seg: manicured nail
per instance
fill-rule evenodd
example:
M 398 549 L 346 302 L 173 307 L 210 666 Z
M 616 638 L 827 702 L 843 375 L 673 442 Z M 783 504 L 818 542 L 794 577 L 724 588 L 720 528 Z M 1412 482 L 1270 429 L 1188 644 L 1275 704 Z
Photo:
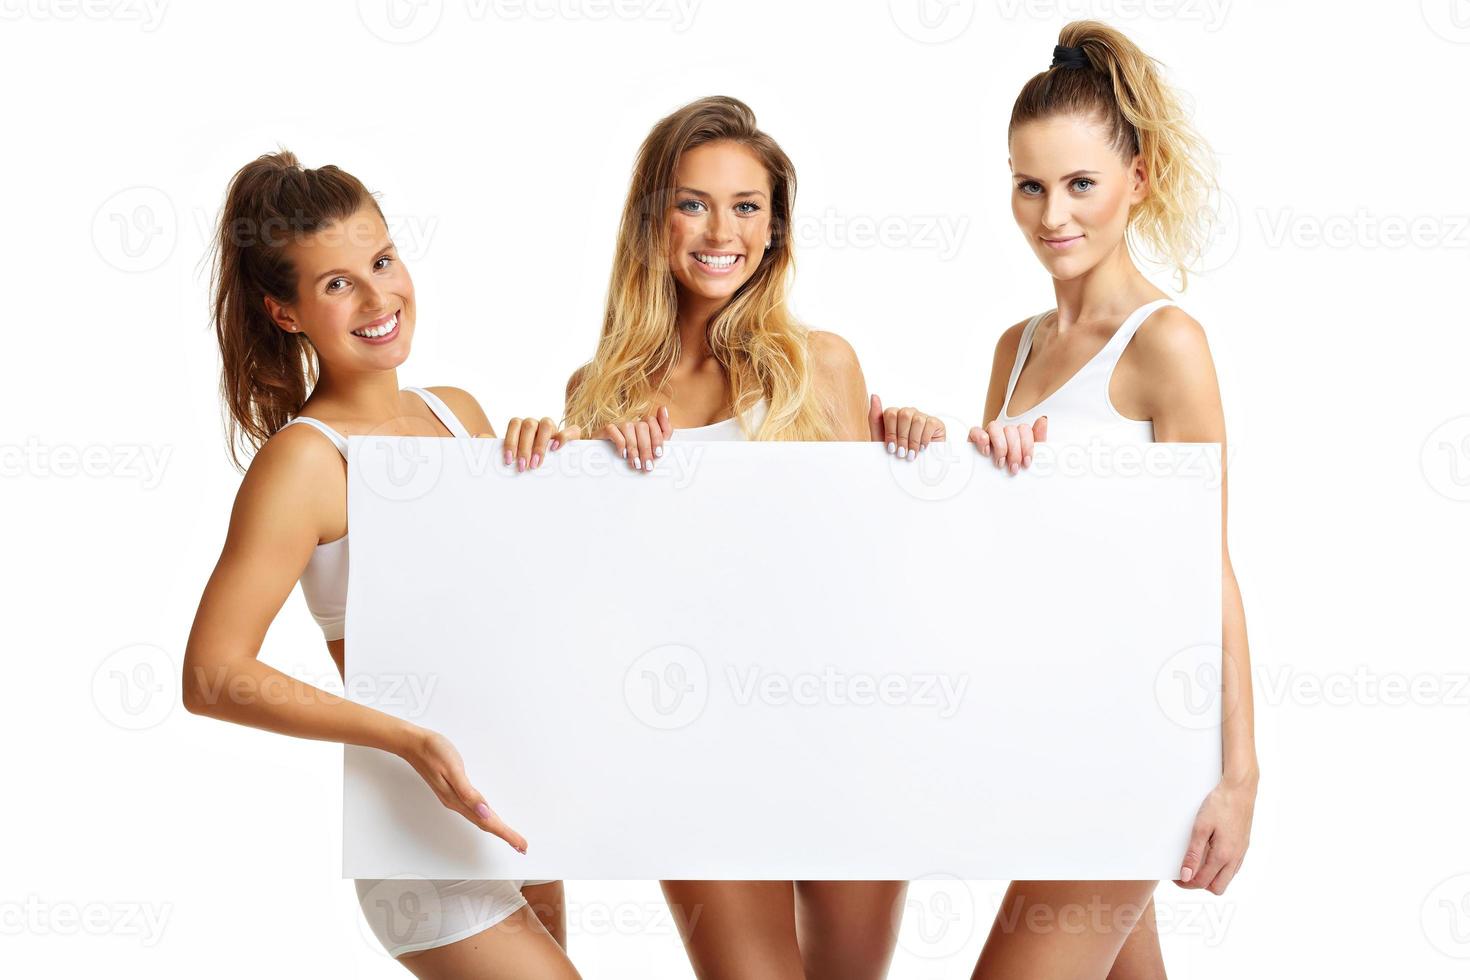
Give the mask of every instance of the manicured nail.
M 1193 869 L 1186 867 L 1182 869 L 1180 881 L 1187 883 L 1193 878 Z
M 916 449 L 910 448 L 907 455 L 907 459 L 911 461 L 916 459 L 917 453 Z
M 1023 465 L 1027 467 L 1031 466 L 1032 460 L 1032 455 L 1026 455 L 1023 459 Z
M 988 457 L 990 454 L 990 448 L 988 444 L 981 446 L 980 450 L 983 455 Z
M 664 451 L 661 445 L 654 449 L 655 456 L 662 458 Z
M 640 458 L 635 455 L 633 458 L 633 464 L 635 468 L 641 470 L 642 466 Z
M 892 442 L 887 442 L 887 451 L 890 455 L 895 453 L 895 444 Z
M 554 439 L 551 440 L 549 445 L 551 450 L 554 451 L 558 449 L 560 445 L 559 439 Z
M 627 459 L 627 449 L 623 448 L 621 451 L 621 455 L 623 459 Z
M 654 469 L 655 463 L 654 459 L 650 459 L 646 461 L 646 465 L 645 467 L 647 471 L 651 471 Z
M 475 812 L 481 819 L 487 819 L 490 817 L 491 813 L 490 809 L 486 803 L 482 802 L 477 805 Z
M 517 472 L 525 472 L 527 462 L 525 458 L 521 457 L 517 459 Z
M 508 449 L 504 454 L 504 462 L 507 466 L 511 464 L 512 460 L 512 454 Z
M 533 469 L 539 467 L 541 460 L 541 455 L 538 453 L 534 453 L 531 458 L 531 468 Z
M 1010 472 L 1013 476 L 1019 472 L 1019 465 L 1015 463 L 1011 463 L 1009 467 Z

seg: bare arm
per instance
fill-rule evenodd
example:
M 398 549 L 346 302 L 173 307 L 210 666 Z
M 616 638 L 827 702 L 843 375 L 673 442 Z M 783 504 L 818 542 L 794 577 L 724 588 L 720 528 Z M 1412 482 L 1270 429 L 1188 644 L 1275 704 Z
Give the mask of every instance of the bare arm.
M 1221 854 L 1215 855 L 1217 843 L 1212 838 L 1203 868 L 1199 862 L 1204 853 L 1185 856 L 1200 885 L 1222 893 L 1239 864 L 1248 842 L 1251 813 L 1259 776 L 1254 736 L 1251 670 L 1243 602 L 1228 551 L 1225 426 L 1218 382 L 1204 331 L 1195 320 L 1176 308 L 1167 308 L 1156 313 L 1134 337 L 1140 368 L 1155 382 L 1148 387 L 1148 406 L 1157 442 L 1217 442 L 1221 445 L 1222 505 L 1222 739 L 1223 771 L 1220 791 L 1235 814 L 1220 817 L 1232 824 L 1217 832 Z M 1217 857 L 1222 862 L 1218 880 L 1210 872 Z

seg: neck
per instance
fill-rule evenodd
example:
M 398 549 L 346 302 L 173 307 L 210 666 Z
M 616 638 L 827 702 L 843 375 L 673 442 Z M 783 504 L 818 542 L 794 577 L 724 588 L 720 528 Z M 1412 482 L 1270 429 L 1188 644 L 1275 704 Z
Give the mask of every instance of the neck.
M 1054 281 L 1058 322 L 1058 328 L 1063 330 L 1074 323 L 1098 319 L 1108 319 L 1131 312 L 1159 291 L 1142 275 L 1133 262 L 1124 242 L 1120 241 L 1116 248 L 1088 271 L 1072 279 Z
M 340 374 L 322 365 L 318 382 L 312 393 L 312 399 L 328 402 L 339 410 L 346 417 L 366 420 L 375 423 L 390 421 L 402 415 L 399 383 L 396 369 L 384 371 Z
M 712 356 L 708 341 L 709 324 L 723 306 L 723 302 L 689 295 L 680 290 L 676 327 L 680 340 L 680 363 L 696 366 Z

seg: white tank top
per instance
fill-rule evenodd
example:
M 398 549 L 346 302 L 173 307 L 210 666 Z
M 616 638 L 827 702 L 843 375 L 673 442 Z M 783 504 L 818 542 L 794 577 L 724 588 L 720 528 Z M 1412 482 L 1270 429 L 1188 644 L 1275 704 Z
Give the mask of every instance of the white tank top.
M 1156 310 L 1174 305 L 1172 300 L 1160 299 L 1144 305 L 1128 316 L 1100 351 L 1059 388 L 1033 407 L 1018 415 L 1009 414 L 1011 398 L 1029 352 L 1036 327 L 1051 311 L 1037 315 L 1028 322 L 1021 336 L 999 419 L 1002 424 L 1031 423 L 1042 415 L 1048 416 L 1047 442 L 1081 444 L 1097 440 L 1105 444 L 1154 442 L 1152 421 L 1129 419 L 1117 411 L 1108 394 L 1110 382 L 1116 365 L 1127 345 L 1143 322 Z
M 348 574 L 348 536 L 317 545 L 299 581 L 308 607 L 327 640 L 342 639 L 344 635 Z M 425 389 L 411 387 L 404 389 L 420 397 L 435 415 L 456 438 L 470 438 L 470 433 L 441 399 Z M 347 455 L 347 439 L 327 424 L 313 418 L 298 416 L 286 424 L 306 424 L 318 430 L 330 440 L 346 459 Z
M 746 438 L 742 430 L 737 416 L 732 415 L 730 418 L 704 426 L 676 430 L 675 438 L 682 436 L 689 439 L 709 441 L 740 441 Z M 751 432 L 757 431 L 764 419 L 769 404 L 763 397 L 745 413 L 746 423 Z

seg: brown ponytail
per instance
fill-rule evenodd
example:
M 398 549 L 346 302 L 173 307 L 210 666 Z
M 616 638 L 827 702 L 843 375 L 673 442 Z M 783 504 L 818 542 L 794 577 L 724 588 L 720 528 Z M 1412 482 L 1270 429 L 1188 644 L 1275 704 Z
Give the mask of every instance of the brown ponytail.
M 263 301 L 267 296 L 286 304 L 296 300 L 296 272 L 286 254 L 286 245 L 331 223 L 345 219 L 367 204 L 377 208 L 377 201 L 358 179 L 334 166 L 305 170 L 293 154 L 286 150 L 261 156 L 240 169 L 231 180 L 213 246 L 212 311 L 221 357 L 221 394 L 228 414 L 227 437 L 232 461 L 243 469 L 241 449 L 252 453 L 299 412 L 318 376 L 316 354 L 305 334 L 283 331 L 270 317 Z
M 1098 119 L 1110 132 L 1110 144 L 1126 161 L 1140 155 L 1150 183 L 1148 196 L 1135 207 L 1128 220 L 1129 243 L 1176 270 L 1182 289 L 1206 242 L 1213 217 L 1210 205 L 1216 188 L 1212 153 L 1190 124 L 1177 96 L 1161 77 L 1158 64 L 1122 33 L 1098 21 L 1075 21 L 1062 28 L 1053 67 L 1029 79 L 1014 104 L 1008 133 L 1029 121 L 1071 114 Z

